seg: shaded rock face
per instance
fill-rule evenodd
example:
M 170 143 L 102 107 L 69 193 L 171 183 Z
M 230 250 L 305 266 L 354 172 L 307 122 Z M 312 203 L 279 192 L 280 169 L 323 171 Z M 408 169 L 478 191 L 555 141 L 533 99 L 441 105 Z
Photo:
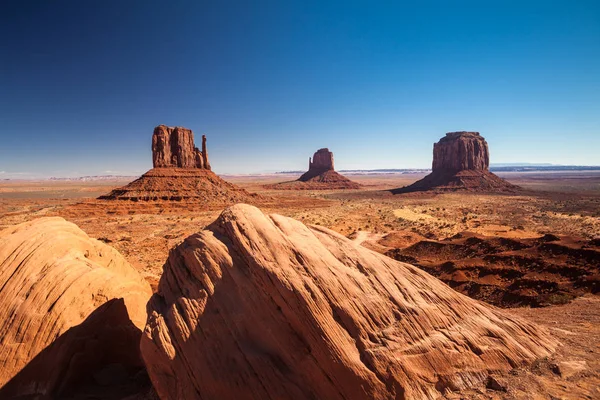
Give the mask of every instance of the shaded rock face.
M 463 132 L 451 132 L 434 144 L 432 168 L 433 172 L 456 172 L 466 170 L 488 170 L 489 164 L 489 154 L 487 142 L 478 132 Z
M 153 133 L 152 144 L 153 164 L 154 168 L 188 168 L 211 169 L 206 148 L 206 137 L 202 135 L 202 151 L 195 147 L 193 132 L 189 129 L 181 127 L 168 127 L 164 125 L 160 125 L 155 128 Z
M 334 170 L 334 166 L 333 153 L 326 148 L 322 148 L 315 152 L 311 160 L 309 156 L 309 171 L 317 171 L 321 172 L 330 170 Z
M 148 320 L 141 342 L 142 354 L 155 389 L 162 399 L 208 398 L 229 399 L 426 399 L 439 397 L 446 389 L 459 390 L 484 381 L 490 372 L 508 370 L 550 354 L 557 344 L 547 333 L 532 324 L 460 294 L 421 270 L 369 250 L 332 231 L 316 226 L 308 227 L 295 220 L 277 215 L 265 215 L 255 207 L 239 204 L 224 211 L 218 219 L 204 230 L 191 236 L 170 252 L 156 293 L 148 304 Z
M 138 345 L 146 317 L 145 306 L 151 295 L 150 287 L 116 250 L 88 236 L 76 226 L 59 217 L 39 219 L 12 227 L 0 232 L 0 334 L 0 398 L 63 398 L 79 384 L 107 365 L 118 364 L 128 371 L 144 369 Z

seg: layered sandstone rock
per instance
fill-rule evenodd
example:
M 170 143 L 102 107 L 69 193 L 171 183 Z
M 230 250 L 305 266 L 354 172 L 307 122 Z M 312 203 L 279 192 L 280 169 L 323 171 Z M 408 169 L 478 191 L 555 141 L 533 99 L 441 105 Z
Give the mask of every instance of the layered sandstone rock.
M 489 152 L 487 142 L 478 132 L 471 132 L 461 131 L 459 132 L 451 132 L 434 144 L 433 152 L 432 173 L 411 185 L 403 188 L 393 190 L 392 193 L 402 193 L 418 191 L 450 191 L 461 190 L 476 191 L 507 192 L 516 191 L 518 187 L 507 182 L 489 171 Z
M 194 146 L 194 140 L 192 131 L 186 128 L 161 126 L 156 127 L 152 138 L 153 168 L 136 180 L 123 187 L 115 189 L 108 194 L 100 196 L 100 200 L 162 201 L 190 201 L 199 202 L 209 206 L 220 207 L 233 204 L 237 202 L 252 202 L 260 197 L 249 193 L 243 189 L 225 181 L 211 171 L 206 144 L 206 136 L 202 135 L 202 151 Z
M 206 137 L 202 135 L 202 152 L 195 146 L 193 132 L 189 129 L 181 127 L 168 127 L 164 125 L 159 125 L 154 130 L 152 141 L 153 166 L 156 168 L 186 168 L 211 169 L 206 148 Z
M 75 225 L 59 217 L 39 219 L 12 227 L 0 232 L 0 337 L 0 398 L 61 398 L 81 382 L 90 380 L 95 373 L 104 374 L 105 379 L 110 379 L 110 368 L 118 369 L 126 374 L 133 370 L 143 368 L 138 348 L 139 338 L 146 319 L 146 304 L 151 295 L 150 287 L 116 250 L 88 236 Z
M 432 170 L 434 172 L 456 172 L 466 170 L 479 170 L 483 171 L 488 170 L 489 164 L 489 152 L 487 143 L 483 137 L 477 132 L 451 132 L 434 144 Z
M 265 187 L 271 189 L 313 190 L 342 189 L 359 189 L 361 185 L 345 177 L 334 170 L 334 164 L 333 153 L 326 148 L 322 148 L 313 154 L 312 160 L 309 156 L 309 170 L 300 177 L 297 181 L 285 182 L 273 185 L 266 185 Z
M 99 199 L 104 200 L 153 201 L 189 201 L 217 207 L 221 207 L 240 202 L 250 202 L 258 200 L 260 196 L 249 193 L 244 189 L 225 181 L 213 172 L 207 169 L 153 168 L 139 178 L 125 186 L 115 189 L 106 195 L 100 196 Z
M 371 251 L 334 232 L 318 226 L 308 227 L 295 220 L 277 215 L 265 215 L 255 207 L 241 204 L 225 210 L 211 226 L 190 237 L 170 252 L 158 289 L 148 305 L 149 319 L 140 345 L 154 388 L 162 399 L 206 398 L 229 399 L 429 399 L 438 397 L 448 389 L 459 390 L 484 381 L 490 372 L 508 370 L 550 354 L 557 344 L 547 333 L 534 325 L 460 294 L 421 270 Z
M 334 170 L 334 166 L 333 153 L 326 148 L 322 148 L 313 154 L 312 161 L 309 156 L 309 171 L 321 171 Z

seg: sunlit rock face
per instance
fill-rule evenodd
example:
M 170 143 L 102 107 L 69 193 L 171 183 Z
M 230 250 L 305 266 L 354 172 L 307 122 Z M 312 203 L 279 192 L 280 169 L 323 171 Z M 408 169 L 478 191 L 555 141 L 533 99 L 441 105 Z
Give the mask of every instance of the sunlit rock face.
M 489 152 L 487 143 L 483 137 L 477 132 L 470 132 L 463 131 L 459 132 L 451 132 L 434 144 L 432 168 L 433 172 L 456 172 L 466 170 L 488 170 L 489 166 Z
M 161 399 L 353 399 L 431 399 L 439 397 L 448 390 L 460 390 L 484 381 L 491 371 L 506 371 L 550 354 L 557 344 L 545 330 L 503 311 L 462 295 L 425 272 L 372 251 L 330 230 L 317 226 L 307 226 L 296 220 L 278 215 L 268 215 L 249 205 L 239 204 L 225 210 L 215 222 L 171 250 L 156 293 L 148 304 L 148 320 L 141 342 L 142 354 L 153 384 Z
M 153 164 L 154 168 L 186 168 L 211 169 L 206 148 L 206 137 L 202 135 L 202 150 L 199 150 L 194 143 L 194 136 L 192 130 L 181 127 L 170 127 L 163 125 L 159 125 L 154 130 L 152 141 L 152 146 Z
M 0 399 L 61 399 L 74 388 L 108 366 L 117 366 L 128 371 L 143 368 L 139 350 L 139 341 L 146 319 L 146 304 L 152 293 L 149 285 L 115 249 L 95 239 L 91 238 L 75 225 L 59 217 L 45 217 L 10 227 L 0 232 L 0 341 Z

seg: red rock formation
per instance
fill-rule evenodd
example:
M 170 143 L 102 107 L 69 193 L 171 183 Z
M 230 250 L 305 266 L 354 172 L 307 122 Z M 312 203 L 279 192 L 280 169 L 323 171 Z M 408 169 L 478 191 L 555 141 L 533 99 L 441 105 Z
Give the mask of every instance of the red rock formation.
M 503 311 L 464 296 L 423 271 L 369 250 L 334 232 L 318 226 L 307 227 L 298 221 L 278 215 L 265 215 L 255 207 L 239 204 L 224 211 L 218 219 L 204 230 L 191 236 L 170 252 L 156 293 L 148 304 L 149 317 L 141 343 L 142 354 L 155 389 L 162 399 L 340 399 L 430 399 L 439 397 L 447 390 L 460 390 L 486 380 L 490 372 L 510 370 L 551 354 L 557 342 L 542 329 Z
M 487 142 L 478 132 L 467 132 L 464 131 L 448 133 L 434 145 L 432 169 L 435 172 L 456 172 L 464 170 L 488 170 L 489 164 L 489 154 Z
M 188 201 L 199 202 L 205 205 L 220 207 L 241 202 L 252 202 L 261 198 L 260 196 L 249 193 L 244 189 L 225 181 L 213 172 L 207 169 L 157 168 L 153 168 L 139 178 L 125 186 L 113 190 L 109 193 L 98 198 L 102 200 L 158 201 Z
M 271 185 L 265 185 L 266 188 L 271 189 L 308 190 L 350 189 L 359 189 L 361 185 L 352 181 L 338 173 L 334 169 L 334 164 L 333 153 L 326 148 L 322 148 L 315 152 L 311 160 L 309 156 L 309 170 L 300 177 L 297 181 L 287 182 Z
M 322 148 L 313 154 L 312 161 L 309 156 L 309 171 L 316 171 L 321 172 L 329 170 L 334 170 L 334 164 L 333 153 L 326 148 Z
M 564 236 L 560 237 L 548 234 L 537 238 L 517 238 L 494 236 L 486 236 L 470 232 L 462 232 L 452 237 L 438 241 L 431 239 L 421 238 L 410 244 L 395 242 L 390 243 L 394 248 L 385 254 L 400 261 L 408 261 L 447 283 L 455 290 L 487 303 L 503 307 L 528 306 L 537 307 L 560 303 L 588 293 L 598 292 L 600 287 L 600 276 L 598 272 L 600 264 L 600 246 L 594 246 L 584 239 Z M 535 274 L 535 284 L 528 284 L 528 277 Z
M 152 142 L 153 164 L 155 168 L 168 168 L 172 167 L 181 168 L 189 168 L 210 169 L 206 146 L 206 138 L 203 134 L 202 141 L 202 152 L 195 146 L 193 132 L 189 129 L 181 127 L 168 127 L 164 125 L 160 125 L 155 128 L 153 135 Z
M 0 232 L 0 330 L 0 399 L 27 398 L 63 398 L 63 394 L 98 372 L 109 380 L 111 372 L 102 368 L 111 365 L 123 371 L 144 367 L 139 352 L 139 339 L 146 320 L 146 304 L 151 295 L 151 288 L 116 250 L 88 236 L 75 225 L 60 218 L 43 218 L 17 225 Z
M 462 131 L 448 133 L 434 145 L 433 154 L 432 173 L 420 180 L 409 186 L 392 190 L 394 194 L 421 191 L 454 191 L 459 190 L 497 192 L 513 192 L 519 188 L 507 182 L 489 171 L 489 152 L 487 142 L 478 132 L 470 132 Z
M 211 207 L 220 207 L 240 202 L 253 202 L 261 197 L 250 193 L 245 190 L 225 181 L 212 172 L 208 157 L 205 134 L 202 138 L 202 152 L 194 144 L 193 132 L 189 129 L 178 127 L 173 128 L 162 125 L 155 128 L 152 141 L 153 159 L 154 168 L 148 171 L 139 178 L 123 187 L 115 189 L 105 195 L 100 196 L 99 200 L 163 201 L 195 201 Z

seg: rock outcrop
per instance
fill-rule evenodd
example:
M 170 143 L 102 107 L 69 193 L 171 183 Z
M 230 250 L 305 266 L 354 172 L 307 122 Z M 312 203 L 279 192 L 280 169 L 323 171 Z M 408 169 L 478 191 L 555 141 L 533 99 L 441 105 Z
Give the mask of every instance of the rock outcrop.
M 98 197 L 102 200 L 156 201 L 182 201 L 195 202 L 214 207 L 221 207 L 240 202 L 250 202 L 258 200 L 260 196 L 249 193 L 245 190 L 224 180 L 209 170 L 173 168 L 153 168 L 134 181 L 123 187 L 115 189 L 108 194 Z
M 139 178 L 125 186 L 113 190 L 109 193 L 98 198 L 100 200 L 162 201 L 191 201 L 198 202 L 211 207 L 221 207 L 239 202 L 253 202 L 260 196 L 249 193 L 245 190 L 225 181 L 214 173 L 209 162 L 205 135 L 202 136 L 202 151 L 195 147 L 192 130 L 179 127 L 172 128 L 162 125 L 155 128 L 152 139 L 152 150 L 154 167 Z
M 459 390 L 485 381 L 490 372 L 509 370 L 550 354 L 558 343 L 543 330 L 512 315 L 462 295 L 421 270 L 369 250 L 330 230 L 316 226 L 306 226 L 298 221 L 278 215 L 265 215 L 257 208 L 241 204 L 225 210 L 215 222 L 204 230 L 191 236 L 170 252 L 156 293 L 148 304 L 148 320 L 141 343 L 142 354 L 155 389 L 162 399 L 206 398 L 233 399 L 429 399 L 438 397 L 447 390 Z
M 479 170 L 484 171 L 489 169 L 489 152 L 487 143 L 483 137 L 477 132 L 462 132 L 451 132 L 434 144 L 432 170 L 434 172 L 452 172 L 454 173 L 465 170 Z
M 211 169 L 206 148 L 206 138 L 204 134 L 202 137 L 202 151 L 195 147 L 193 134 L 192 130 L 181 127 L 168 127 L 164 125 L 159 125 L 154 130 L 152 141 L 152 146 L 153 164 L 154 168 L 186 168 Z
M 0 232 L 0 337 L 0 398 L 62 398 L 81 382 L 88 381 L 97 372 L 110 381 L 112 370 L 118 369 L 126 375 L 144 369 L 139 352 L 139 339 L 146 320 L 146 304 L 151 295 L 151 288 L 116 250 L 88 236 L 75 225 L 57 217 L 39 219 L 12 227 Z
M 459 132 L 451 132 L 434 144 L 433 152 L 432 173 L 420 180 L 409 186 L 393 190 L 392 193 L 403 193 L 419 191 L 451 191 L 462 190 L 475 191 L 508 192 L 516 191 L 518 187 L 507 182 L 489 171 L 489 152 L 487 142 L 478 132 L 471 132 L 461 131 Z
M 361 185 L 345 177 L 334 170 L 334 162 L 333 153 L 326 148 L 322 148 L 313 154 L 312 160 L 309 156 L 309 170 L 300 177 L 297 181 L 283 182 L 271 185 L 264 186 L 269 189 L 315 190 L 340 189 L 359 189 Z
M 321 172 L 329 170 L 334 170 L 334 164 L 333 153 L 326 148 L 322 148 L 315 152 L 312 159 L 309 156 L 309 171 L 317 171 Z
M 587 240 L 572 237 L 547 235 L 536 238 L 516 238 L 480 235 L 470 232 L 462 232 L 452 237 L 437 241 L 432 239 L 417 240 L 414 244 L 399 246 L 386 252 L 388 256 L 417 266 L 448 284 L 455 290 L 487 303 L 502 307 L 530 306 L 538 307 L 564 303 L 587 293 L 600 293 L 600 246 L 591 246 Z

